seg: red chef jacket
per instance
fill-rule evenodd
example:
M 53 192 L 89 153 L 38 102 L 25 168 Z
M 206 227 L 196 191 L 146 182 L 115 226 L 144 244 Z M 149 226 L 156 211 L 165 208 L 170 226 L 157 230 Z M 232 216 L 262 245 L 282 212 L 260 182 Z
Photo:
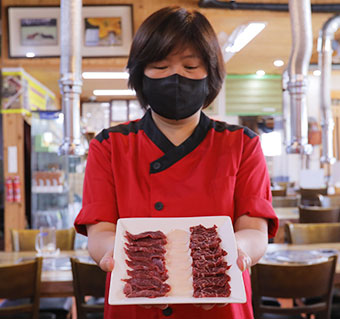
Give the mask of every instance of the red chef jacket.
M 265 161 L 258 136 L 248 128 L 209 119 L 202 111 L 199 123 L 190 137 L 179 146 L 174 146 L 157 127 L 149 109 L 142 119 L 105 129 L 91 141 L 87 162 L 84 184 L 83 207 L 76 219 L 75 226 L 78 232 L 86 235 L 86 224 L 92 224 L 102 221 L 116 223 L 118 218 L 141 217 L 189 217 L 223 215 L 230 216 L 233 222 L 241 215 L 246 214 L 250 216 L 268 218 L 269 236 L 274 236 L 278 226 L 278 221 L 271 205 L 270 183 Z M 158 319 L 167 317 L 175 319 L 184 318 L 224 318 L 247 319 L 253 318 L 251 302 L 251 290 L 249 274 L 247 270 L 243 274 L 248 302 L 244 304 L 230 304 L 224 307 L 215 307 L 208 311 L 189 305 L 172 305 L 165 311 L 154 308 L 146 309 L 139 306 L 110 306 L 106 303 L 104 318 L 125 319 Z M 110 274 L 107 275 L 107 293 Z

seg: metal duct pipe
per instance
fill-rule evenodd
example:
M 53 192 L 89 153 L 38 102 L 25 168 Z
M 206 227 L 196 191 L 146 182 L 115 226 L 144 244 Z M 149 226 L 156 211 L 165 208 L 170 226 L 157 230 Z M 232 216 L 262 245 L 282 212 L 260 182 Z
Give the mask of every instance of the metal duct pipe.
M 292 33 L 292 48 L 288 68 L 289 79 L 288 84 L 288 89 L 290 96 L 290 110 L 291 134 L 289 144 L 286 149 L 287 153 L 304 154 L 310 154 L 312 150 L 312 146 L 308 144 L 308 119 L 306 98 L 307 84 L 307 76 L 309 64 L 312 52 L 312 45 L 313 41 L 312 36 L 311 9 L 310 0 L 290 0 L 289 5 Z
M 236 1 L 232 1 L 226 2 L 227 1 L 209 0 L 199 0 L 199 7 L 210 8 L 216 8 L 234 10 L 246 10 L 269 11 L 278 11 L 287 12 L 289 8 L 288 4 L 260 3 L 245 3 L 247 2 L 237 3 Z M 312 12 L 319 13 L 325 13 L 330 12 L 332 13 L 340 11 L 340 4 L 324 3 L 326 4 L 312 4 L 311 7 Z
M 321 115 L 322 137 L 322 151 L 321 162 L 324 163 L 333 164 L 336 160 L 333 155 L 333 133 L 334 123 L 332 115 L 331 102 L 331 83 L 332 61 L 332 55 L 333 51 L 332 46 L 332 42 L 334 38 L 334 33 L 340 28 L 340 15 L 336 15 L 329 19 L 323 26 L 320 32 L 318 42 L 319 61 L 318 62 L 321 73 L 320 82 L 320 101 Z
M 284 138 L 284 145 L 289 145 L 291 140 L 291 134 L 290 129 L 291 131 L 290 116 L 290 96 L 288 90 L 288 86 L 289 78 L 288 71 L 286 68 L 282 74 L 282 110 L 283 118 Z
M 84 149 L 81 145 L 80 114 L 80 97 L 82 84 L 81 75 L 81 64 L 82 60 L 81 51 L 81 26 L 82 0 L 61 0 L 61 18 L 60 23 L 61 27 L 60 31 L 61 37 L 60 75 L 59 83 L 62 96 L 62 111 L 64 115 L 64 140 L 59 152 L 63 155 L 80 155 L 84 154 Z

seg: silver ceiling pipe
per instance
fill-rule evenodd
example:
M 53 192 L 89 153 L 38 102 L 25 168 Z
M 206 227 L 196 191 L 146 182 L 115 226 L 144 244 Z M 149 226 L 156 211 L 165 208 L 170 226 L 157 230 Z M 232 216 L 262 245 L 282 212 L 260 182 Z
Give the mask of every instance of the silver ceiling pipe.
M 289 78 L 288 71 L 286 68 L 282 74 L 282 109 L 283 119 L 284 139 L 284 145 L 289 145 L 290 143 L 291 137 L 290 133 L 291 129 L 290 120 L 290 96 L 288 90 L 288 86 Z
M 340 15 L 336 15 L 329 19 L 323 26 L 320 32 L 318 40 L 319 66 L 321 72 L 320 83 L 320 101 L 321 115 L 322 137 L 322 155 L 320 160 L 323 163 L 333 164 L 336 160 L 333 155 L 333 132 L 334 124 L 331 105 L 331 83 L 332 61 L 332 55 L 333 51 L 332 46 L 332 42 L 334 38 L 334 33 L 340 28 Z
M 312 146 L 308 142 L 308 120 L 306 94 L 307 92 L 307 77 L 309 64 L 312 52 L 313 39 L 312 36 L 311 9 L 310 0 L 289 0 L 289 9 L 291 22 L 292 36 L 292 48 L 288 68 L 289 79 L 288 84 L 288 89 L 290 96 L 290 119 L 291 129 L 290 140 L 286 148 L 287 153 L 304 154 L 310 154 L 312 151 Z
M 59 150 L 62 155 L 80 155 L 84 154 L 84 148 L 81 144 L 80 113 L 80 97 L 82 85 L 81 74 L 81 65 L 82 61 L 81 50 L 81 27 L 82 5 L 82 0 L 61 0 L 60 36 L 61 40 L 60 73 L 60 77 L 59 84 L 62 96 L 62 111 L 64 115 L 64 140 Z

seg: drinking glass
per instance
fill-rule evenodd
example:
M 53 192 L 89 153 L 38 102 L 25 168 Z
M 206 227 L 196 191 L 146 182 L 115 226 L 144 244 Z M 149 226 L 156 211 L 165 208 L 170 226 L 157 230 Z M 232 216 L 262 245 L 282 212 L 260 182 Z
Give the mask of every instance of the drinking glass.
M 40 227 L 39 229 L 39 233 L 37 234 L 35 244 L 35 248 L 38 253 L 38 255 L 43 256 L 53 256 L 56 252 L 56 231 L 55 227 Z

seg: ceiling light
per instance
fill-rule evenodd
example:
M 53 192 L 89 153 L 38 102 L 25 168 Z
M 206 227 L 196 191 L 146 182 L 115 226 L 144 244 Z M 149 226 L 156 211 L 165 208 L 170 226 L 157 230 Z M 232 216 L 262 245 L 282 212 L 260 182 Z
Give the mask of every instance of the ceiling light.
M 320 76 L 321 75 L 321 71 L 319 70 L 314 70 L 313 73 L 314 76 Z
M 227 52 L 234 53 L 238 52 L 244 47 L 253 39 L 265 28 L 266 24 L 267 23 L 261 22 L 252 22 L 245 25 L 241 25 L 234 30 L 228 39 L 227 43 L 224 47 L 224 51 Z
M 33 52 L 27 52 L 26 55 L 27 58 L 31 58 L 35 57 L 35 53 Z
M 93 94 L 97 96 L 126 96 L 124 95 L 132 96 L 136 95 L 136 92 L 133 90 L 128 89 L 106 90 L 102 89 L 98 89 L 93 91 Z
M 284 64 L 285 63 L 281 60 L 276 60 L 273 62 L 274 66 L 279 67 L 283 66 Z
M 266 74 L 264 70 L 257 70 L 256 73 L 257 76 L 261 77 L 265 75 Z
M 82 76 L 84 79 L 128 79 L 129 77 L 129 73 L 127 72 L 84 72 L 83 71 Z

